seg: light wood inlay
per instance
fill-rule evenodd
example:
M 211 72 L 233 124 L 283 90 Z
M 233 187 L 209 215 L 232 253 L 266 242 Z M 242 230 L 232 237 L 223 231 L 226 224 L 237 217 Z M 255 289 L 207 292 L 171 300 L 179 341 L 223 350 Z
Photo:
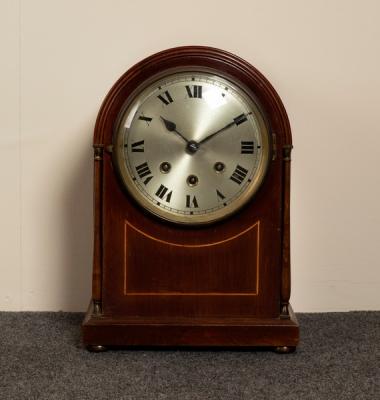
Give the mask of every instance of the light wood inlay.
M 125 220 L 124 259 L 124 295 L 129 296 L 257 296 L 259 291 L 260 221 L 256 222 L 241 232 L 226 239 L 214 242 L 198 244 L 183 244 L 166 241 L 148 234 L 137 228 Z M 165 288 L 166 280 L 172 282 L 177 272 L 169 269 L 165 264 L 159 266 L 161 274 L 152 266 L 144 264 L 144 252 L 155 251 L 159 252 L 163 245 L 182 249 L 183 255 L 177 259 L 176 268 L 189 269 L 189 274 L 193 279 L 193 284 L 198 290 L 187 288 L 177 290 Z M 207 280 L 211 273 L 215 281 L 215 275 L 229 275 L 231 282 L 230 284 L 232 288 L 236 282 L 236 287 L 243 287 L 243 290 L 217 290 L 213 288 L 207 288 Z M 226 261 L 225 265 L 210 265 L 208 258 L 209 252 L 219 250 L 223 252 L 223 257 Z M 249 254 L 248 260 L 249 264 L 242 262 L 238 268 L 230 269 L 228 263 L 228 257 L 247 259 L 247 254 Z M 246 241 L 246 254 L 239 254 L 243 251 L 236 252 L 234 245 L 237 239 Z M 143 252 L 136 254 L 140 237 L 144 238 Z M 190 265 L 185 261 L 189 256 L 194 258 L 194 265 Z M 154 285 L 145 280 L 150 279 L 156 282 L 155 290 L 152 290 Z M 160 263 L 160 257 L 157 253 L 157 262 Z M 129 262 L 129 257 L 133 257 L 133 263 Z M 144 277 L 144 281 L 139 278 L 139 274 Z M 224 288 L 225 283 L 219 285 Z M 132 265 L 134 270 L 129 270 Z M 150 285 L 150 290 L 145 289 Z M 202 264 L 202 270 L 198 267 Z

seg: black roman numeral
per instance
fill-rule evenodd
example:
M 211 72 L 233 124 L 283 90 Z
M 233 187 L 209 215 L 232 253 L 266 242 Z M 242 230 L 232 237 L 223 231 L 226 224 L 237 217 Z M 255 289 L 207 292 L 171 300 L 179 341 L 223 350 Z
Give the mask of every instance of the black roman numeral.
M 202 86 L 198 85 L 193 85 L 191 88 L 189 85 L 185 85 L 187 93 L 190 98 L 202 98 Z
M 166 202 L 170 203 L 171 198 L 172 194 L 172 191 L 168 192 L 169 189 L 163 185 L 161 184 L 157 191 L 156 191 L 155 195 L 159 197 L 160 199 L 164 199 Z M 164 198 L 165 196 L 165 200 Z
M 254 152 L 254 142 L 252 141 L 241 141 L 241 154 L 253 154 Z
M 144 152 L 144 140 L 140 140 L 142 141 L 138 141 L 131 144 L 131 151 L 134 152 Z
M 153 118 L 149 117 L 143 115 L 140 115 L 138 118 L 139 120 L 144 121 L 146 122 L 149 127 L 149 123 L 153 120 L 151 119 Z
M 186 207 L 189 208 L 199 208 L 197 200 L 195 196 L 186 195 Z
M 173 100 L 169 92 L 167 91 L 164 92 L 164 93 L 157 96 L 165 105 L 169 105 L 168 104 L 173 102 Z
M 153 176 L 147 163 L 148 162 L 145 162 L 135 167 L 139 177 L 140 177 L 140 179 L 146 178 L 145 179 L 143 182 L 146 186 L 149 182 L 153 177 Z
M 239 165 L 236 166 L 235 170 L 231 176 L 230 179 L 240 185 L 243 181 L 247 175 L 248 171 L 248 170 Z
M 242 114 L 238 116 L 239 117 L 234 118 L 234 121 L 237 126 L 246 121 L 247 121 L 247 118 L 245 114 Z
M 224 200 L 225 198 L 225 197 L 220 191 L 216 189 L 216 193 L 217 195 L 218 201 L 220 200 Z

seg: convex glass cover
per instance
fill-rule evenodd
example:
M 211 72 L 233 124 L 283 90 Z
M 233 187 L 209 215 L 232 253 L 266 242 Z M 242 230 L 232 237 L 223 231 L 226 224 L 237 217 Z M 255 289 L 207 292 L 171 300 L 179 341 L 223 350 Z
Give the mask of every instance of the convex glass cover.
M 152 213 L 166 220 L 184 224 L 198 224 L 212 222 L 226 217 L 239 209 L 253 196 L 263 181 L 269 162 L 269 134 L 265 119 L 257 103 L 239 84 L 216 73 L 197 71 L 177 71 L 155 79 L 137 89 L 132 100 L 125 105 L 120 113 L 114 136 L 114 161 L 124 186 L 140 205 Z

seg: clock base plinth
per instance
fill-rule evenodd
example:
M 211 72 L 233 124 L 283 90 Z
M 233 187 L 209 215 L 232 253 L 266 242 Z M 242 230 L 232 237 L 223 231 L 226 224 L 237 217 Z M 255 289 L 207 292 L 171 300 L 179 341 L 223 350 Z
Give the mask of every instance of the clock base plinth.
M 217 347 L 239 348 L 273 347 L 276 352 L 289 353 L 295 350 L 299 340 L 299 324 L 290 306 L 290 319 L 270 318 L 166 318 L 119 317 L 93 314 L 93 309 L 91 304 L 82 326 L 83 343 L 90 350 L 101 348 L 105 350 L 109 347 Z

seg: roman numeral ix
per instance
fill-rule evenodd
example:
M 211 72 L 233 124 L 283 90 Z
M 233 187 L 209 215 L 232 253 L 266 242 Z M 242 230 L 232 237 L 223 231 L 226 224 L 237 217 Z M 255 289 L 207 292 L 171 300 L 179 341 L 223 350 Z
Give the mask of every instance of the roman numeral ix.
M 131 144 L 131 151 L 134 152 L 144 152 L 144 140 L 140 140 L 142 141 L 138 141 Z
M 153 176 L 147 163 L 148 162 L 145 162 L 135 167 L 138 175 L 140 178 L 141 179 L 145 178 L 146 179 L 142 181 L 146 186 L 149 182 L 153 177 Z
M 248 170 L 243 167 L 239 165 L 236 166 L 235 170 L 231 176 L 230 179 L 240 185 L 243 181 L 247 175 L 248 171 Z

